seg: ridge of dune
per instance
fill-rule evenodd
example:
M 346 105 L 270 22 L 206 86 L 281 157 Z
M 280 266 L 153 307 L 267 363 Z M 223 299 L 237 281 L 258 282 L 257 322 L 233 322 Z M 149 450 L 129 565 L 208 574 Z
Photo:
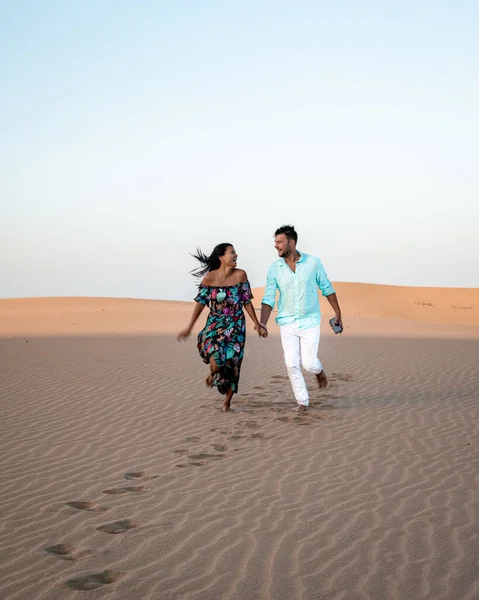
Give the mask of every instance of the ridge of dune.
M 462 325 L 479 325 L 479 288 L 453 288 L 398 286 L 378 284 L 346 282 L 332 282 L 338 295 L 343 315 L 350 317 L 378 317 L 394 318 L 417 321 L 447 323 Z M 325 316 L 332 316 L 333 312 L 327 300 L 320 295 L 321 310 Z M 259 304 L 264 293 L 264 287 L 253 288 L 253 293 Z
M 131 298 L 85 297 L 37 297 L 0 299 L 0 336 L 28 335 L 119 333 L 175 333 L 189 321 L 193 302 Z M 338 294 L 343 314 L 351 324 L 351 319 L 399 320 L 402 324 L 408 322 L 415 323 L 453 325 L 464 327 L 479 326 L 479 288 L 454 288 L 408 287 L 374 284 L 339 282 L 333 284 Z M 264 287 L 253 288 L 255 309 L 259 309 L 264 292 Z M 332 310 L 327 300 L 320 295 L 321 308 L 325 319 L 333 315 Z

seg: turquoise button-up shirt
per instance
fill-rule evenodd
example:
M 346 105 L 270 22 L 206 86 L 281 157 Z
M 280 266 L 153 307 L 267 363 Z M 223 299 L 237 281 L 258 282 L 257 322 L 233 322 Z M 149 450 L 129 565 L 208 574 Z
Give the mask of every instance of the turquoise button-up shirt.
M 296 269 L 294 273 L 283 258 L 280 258 L 271 265 L 268 271 L 265 292 L 262 302 L 274 308 L 275 304 L 277 291 L 279 291 L 277 325 L 283 325 L 296 322 L 300 329 L 304 329 L 319 325 L 321 316 L 318 292 L 319 287 L 324 297 L 336 293 L 319 258 L 300 252 L 300 257 L 296 264 Z

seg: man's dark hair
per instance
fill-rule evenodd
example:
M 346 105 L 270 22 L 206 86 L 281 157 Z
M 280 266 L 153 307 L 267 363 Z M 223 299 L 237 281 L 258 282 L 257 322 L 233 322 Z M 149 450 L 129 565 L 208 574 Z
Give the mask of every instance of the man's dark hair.
M 276 230 L 274 235 L 276 236 L 282 234 L 284 234 L 289 240 L 293 240 L 296 244 L 297 243 L 298 235 L 296 231 L 295 230 L 294 226 L 290 225 L 284 225 Z

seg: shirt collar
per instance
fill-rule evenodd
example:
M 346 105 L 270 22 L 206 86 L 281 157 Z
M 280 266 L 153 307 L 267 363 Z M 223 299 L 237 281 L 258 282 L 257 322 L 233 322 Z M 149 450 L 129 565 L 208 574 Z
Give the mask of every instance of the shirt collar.
M 298 250 L 298 253 L 300 256 L 297 262 L 298 263 L 303 261 L 304 259 L 304 255 L 300 252 Z M 280 259 L 282 262 L 280 264 L 282 267 L 287 266 L 286 260 L 282 257 Z

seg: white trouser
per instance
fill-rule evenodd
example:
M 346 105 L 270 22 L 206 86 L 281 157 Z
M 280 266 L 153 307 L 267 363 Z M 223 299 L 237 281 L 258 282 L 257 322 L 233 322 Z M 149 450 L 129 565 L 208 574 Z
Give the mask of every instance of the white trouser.
M 318 352 L 320 337 L 320 325 L 305 329 L 299 329 L 296 323 L 280 326 L 281 339 L 284 352 L 284 356 L 288 374 L 297 403 L 305 406 L 309 406 L 309 397 L 306 385 L 301 369 L 301 362 L 304 369 L 315 374 L 319 374 L 322 370 L 322 365 L 317 356 Z

